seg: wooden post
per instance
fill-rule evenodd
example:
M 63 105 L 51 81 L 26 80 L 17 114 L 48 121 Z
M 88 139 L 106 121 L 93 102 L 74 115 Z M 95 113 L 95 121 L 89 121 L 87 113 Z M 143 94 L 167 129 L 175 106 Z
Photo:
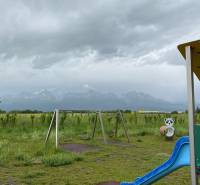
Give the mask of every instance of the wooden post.
M 49 128 L 46 136 L 45 143 L 46 144 L 50 135 L 50 131 L 51 133 L 53 123 L 55 116 L 56 111 L 54 111 L 53 114 Z
M 194 101 L 194 84 L 192 66 L 191 48 L 190 46 L 186 46 L 185 50 L 186 56 L 186 60 L 187 78 L 187 86 L 188 104 L 188 117 L 189 131 L 190 149 L 190 157 L 191 175 L 192 185 L 197 185 L 198 183 L 198 181 L 196 173 L 195 153 L 194 136 L 194 114 L 195 110 Z

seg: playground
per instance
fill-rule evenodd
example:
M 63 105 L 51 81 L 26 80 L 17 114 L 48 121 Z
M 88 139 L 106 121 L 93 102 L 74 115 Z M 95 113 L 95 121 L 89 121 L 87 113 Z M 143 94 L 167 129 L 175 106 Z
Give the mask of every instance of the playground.
M 36 119 L 33 129 L 27 115 L 21 115 L 28 125 L 19 127 L 22 121 L 19 114 L 19 122 L 17 127 L 5 128 L 1 132 L 1 150 L 4 151 L 1 155 L 0 176 L 0 182 L 3 184 L 9 183 L 18 184 L 46 184 L 75 185 L 79 184 L 88 185 L 93 185 L 102 182 L 111 181 L 120 182 L 126 180 L 131 181 L 153 169 L 168 159 L 172 152 L 176 141 L 181 136 L 187 134 L 186 114 L 174 115 L 169 115 L 176 118 L 176 127 L 177 135 L 172 141 L 167 141 L 159 132 L 159 127 L 163 124 L 162 121 L 166 115 L 147 115 L 137 114 L 137 121 L 136 126 L 134 121 L 135 117 L 135 113 L 128 113 L 124 115 L 127 121 L 127 125 L 131 141 L 129 144 L 126 137 L 124 137 L 123 128 L 120 127 L 117 140 L 107 136 L 108 144 L 104 144 L 101 130 L 98 125 L 97 136 L 92 140 L 86 140 L 80 139 L 79 135 L 75 134 L 72 128 L 69 133 L 70 126 L 66 125 L 73 120 L 70 116 L 65 120 L 66 126 L 60 130 L 60 143 L 73 143 L 86 145 L 87 147 L 74 151 L 74 147 L 63 148 L 61 144 L 59 149 L 55 149 L 55 128 L 53 131 L 45 148 L 44 141 L 45 136 L 48 126 L 40 126 L 39 119 L 40 115 L 38 115 L 38 122 Z M 168 184 L 190 184 L 189 166 L 178 170 L 167 176 L 156 183 L 161 185 Z M 71 148 L 76 159 L 68 163 L 62 163 L 64 159 L 59 159 L 60 154 L 69 158 Z M 83 133 L 86 129 L 87 115 L 81 117 L 79 114 L 75 116 L 80 116 L 80 121 L 81 129 L 79 133 Z M 108 125 L 113 123 L 104 120 L 106 134 L 109 130 Z M 50 164 L 50 156 L 55 156 L 54 160 L 51 165 L 43 161 L 48 159 Z M 146 118 L 149 123 L 144 123 Z M 74 129 L 78 126 L 75 124 Z M 102 117 L 107 120 L 105 116 Z M 198 120 L 200 117 L 198 114 Z

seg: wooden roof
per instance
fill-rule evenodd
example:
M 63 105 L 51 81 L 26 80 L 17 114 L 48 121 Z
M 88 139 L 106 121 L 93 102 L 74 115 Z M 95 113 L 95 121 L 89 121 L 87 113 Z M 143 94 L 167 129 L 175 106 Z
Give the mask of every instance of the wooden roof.
M 190 46 L 191 47 L 191 51 L 192 57 L 191 55 L 192 61 L 192 69 L 195 74 L 198 78 L 200 81 L 200 40 L 195 40 L 197 41 L 194 41 L 178 45 L 178 48 L 183 57 L 186 58 L 185 53 L 185 48 L 186 46 Z

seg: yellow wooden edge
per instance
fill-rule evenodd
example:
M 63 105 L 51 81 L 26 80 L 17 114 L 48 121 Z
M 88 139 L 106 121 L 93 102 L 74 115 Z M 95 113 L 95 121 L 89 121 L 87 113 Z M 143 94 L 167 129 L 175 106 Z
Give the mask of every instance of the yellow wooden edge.
M 191 46 L 192 49 L 196 49 L 200 50 L 200 40 L 195 40 L 197 41 L 193 41 L 185 43 L 178 45 L 178 49 L 184 58 L 185 58 L 185 47 L 187 46 Z
M 192 57 L 191 55 L 192 61 L 192 69 L 195 74 L 198 78 L 200 81 L 200 40 L 196 40 L 196 41 L 189 42 L 178 45 L 178 49 L 184 58 L 186 58 L 185 53 L 185 49 L 188 45 L 189 46 L 191 47 L 191 51 Z

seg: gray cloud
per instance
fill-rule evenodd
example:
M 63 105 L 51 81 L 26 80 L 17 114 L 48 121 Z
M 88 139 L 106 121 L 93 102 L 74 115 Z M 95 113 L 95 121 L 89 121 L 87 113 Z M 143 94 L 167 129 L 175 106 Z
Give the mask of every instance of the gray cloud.
M 28 0 L 0 0 L 0 21 L 1 25 L 0 34 L 0 60 L 1 64 L 0 73 L 0 81 L 2 89 L 6 92 L 19 91 L 29 89 L 52 88 L 60 88 L 65 87 L 71 90 L 79 90 L 85 84 L 89 87 L 93 87 L 98 90 L 112 91 L 135 90 L 147 92 L 165 99 L 174 101 L 183 99 L 185 94 L 184 62 L 178 52 L 176 45 L 185 41 L 198 39 L 199 35 L 200 1 L 192 0 L 191 1 L 185 0 L 156 0 L 152 1 L 148 0 L 128 0 L 124 1 L 118 0 L 75 0 L 71 1 L 57 0 Z
M 14 1 L 0 1 L 0 7 L 1 15 L 0 19 L 2 26 L 0 33 L 0 54 L 4 54 L 4 58 L 10 58 L 16 56 L 19 58 L 27 58 L 34 57 L 35 66 L 43 68 L 51 65 L 62 60 L 69 60 L 69 56 L 72 57 L 71 53 L 77 54 L 77 50 L 81 53 L 85 52 L 89 50 L 95 50 L 100 58 L 107 58 L 128 56 L 132 58 L 142 57 L 151 53 L 154 51 L 155 55 L 160 55 L 159 50 L 164 49 L 170 45 L 176 44 L 182 40 L 182 35 L 191 35 L 194 31 L 194 24 L 196 30 L 198 30 L 200 1 L 188 1 L 184 0 L 172 1 L 173 0 L 165 1 L 149 1 L 145 0 L 141 1 L 133 1 L 129 0 L 125 2 L 118 0 L 112 0 L 96 1 L 88 0 L 84 2 L 80 0 L 72 1 L 52 1 L 22 1 L 18 0 Z M 174 63 L 161 57 L 166 57 L 164 53 L 157 58 L 162 58 L 161 62 L 165 62 Z M 171 55 L 175 55 L 173 50 Z

